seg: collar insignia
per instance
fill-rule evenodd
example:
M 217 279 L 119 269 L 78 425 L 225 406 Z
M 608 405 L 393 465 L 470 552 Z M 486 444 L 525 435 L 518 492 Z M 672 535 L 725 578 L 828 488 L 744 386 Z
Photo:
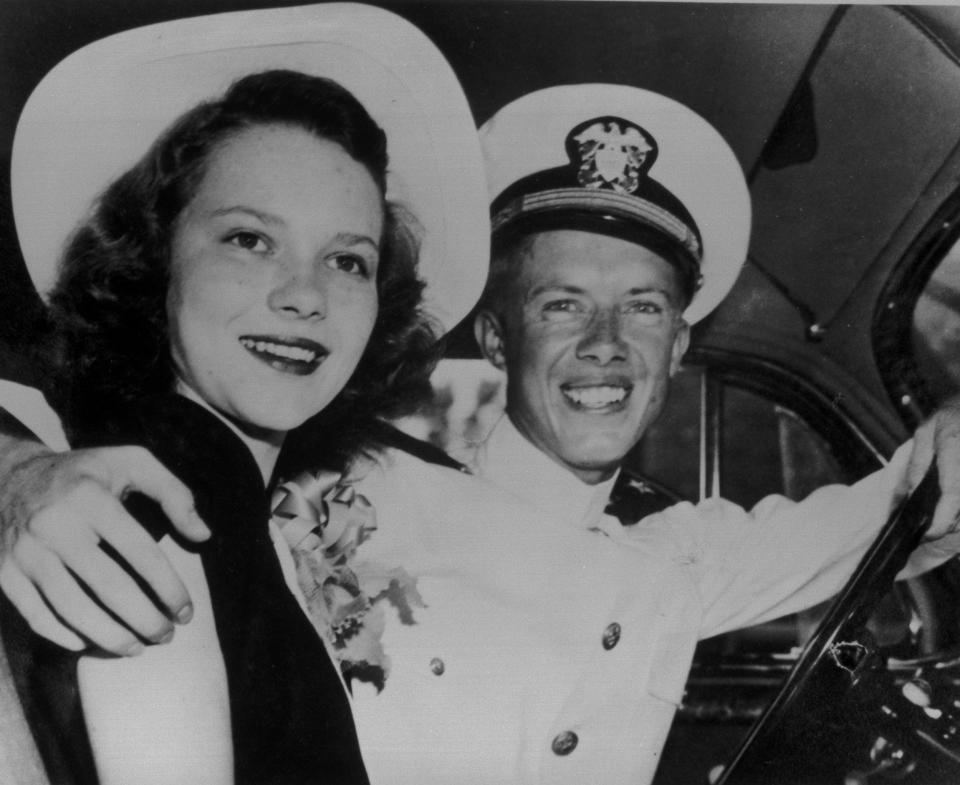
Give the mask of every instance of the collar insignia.
M 656 159 L 658 151 L 657 143 L 650 134 L 636 124 L 618 117 L 608 116 L 591 119 L 578 125 L 568 133 L 566 144 L 567 153 L 573 165 L 578 168 L 577 178 L 581 187 L 610 190 L 624 194 L 633 194 L 637 189 L 642 178 Z
M 633 477 L 628 478 L 628 487 L 642 494 L 654 494 L 656 492 L 650 485 L 643 481 Z

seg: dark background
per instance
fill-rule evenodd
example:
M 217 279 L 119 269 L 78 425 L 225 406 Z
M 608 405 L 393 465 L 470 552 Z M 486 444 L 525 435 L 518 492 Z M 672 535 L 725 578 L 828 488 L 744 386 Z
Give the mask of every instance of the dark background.
M 782 40 L 804 30 L 818 31 L 831 13 L 831 6 L 794 6 L 602 2 L 475 2 L 376 2 L 403 15 L 427 33 L 447 56 L 463 83 L 478 125 L 505 103 L 531 90 L 554 84 L 599 81 L 634 83 L 679 99 L 703 114 L 729 139 L 746 170 L 753 166 L 764 138 L 778 114 L 806 49 Z M 7 372 L 30 382 L 36 368 L 34 350 L 42 334 L 42 307 L 23 268 L 10 208 L 9 156 L 17 118 L 32 89 L 57 62 L 85 44 L 115 32 L 168 19 L 242 9 L 300 4 L 239 0 L 0 0 L 0 315 L 0 340 L 5 346 Z M 787 66 L 782 86 L 769 69 L 753 69 L 757 53 L 783 50 L 776 59 Z M 773 100 L 760 111 L 754 111 L 765 84 Z M 795 67 L 789 67 L 794 48 L 797 52 Z M 704 84 L 703 74 L 709 74 L 712 84 Z

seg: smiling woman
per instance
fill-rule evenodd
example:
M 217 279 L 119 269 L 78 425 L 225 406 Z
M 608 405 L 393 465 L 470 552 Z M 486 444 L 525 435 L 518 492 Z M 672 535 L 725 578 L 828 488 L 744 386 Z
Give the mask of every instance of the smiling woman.
M 126 503 L 175 566 L 194 600 L 194 622 L 175 638 L 143 632 L 121 660 L 54 649 L 27 629 L 37 618 L 4 614 L 4 638 L 24 644 L 10 647 L 12 667 L 48 773 L 56 782 L 250 782 L 367 782 L 343 679 L 303 609 L 292 561 L 269 514 L 267 490 L 286 434 L 313 419 L 311 434 L 327 448 L 321 462 L 338 467 L 363 448 L 378 418 L 404 411 L 427 389 L 437 328 L 420 309 L 425 283 L 418 274 L 419 236 L 434 249 L 423 271 L 437 285 L 450 270 L 444 249 L 467 219 L 484 240 L 464 254 L 482 267 L 486 238 L 479 145 L 465 101 L 445 62 L 422 35 L 394 15 L 367 7 L 337 4 L 169 23 L 92 45 L 57 68 L 37 90 L 21 121 L 13 170 L 32 174 L 19 180 L 18 228 L 24 249 L 47 248 L 50 227 L 72 227 L 77 217 L 67 197 L 36 193 L 61 175 L 64 127 L 72 127 L 71 154 L 79 159 L 66 190 L 95 200 L 66 243 L 48 301 L 58 337 L 56 404 L 72 446 L 137 445 L 151 450 L 185 482 L 213 536 L 199 547 L 184 548 L 168 520 L 143 497 L 132 495 Z M 107 586 L 111 596 L 138 592 L 118 540 L 107 536 L 63 569 L 80 602 L 103 614 L 77 584 Z M 458 159 L 452 163 L 440 144 L 423 160 L 404 159 L 414 145 L 400 132 L 397 159 L 388 156 L 387 134 L 351 90 L 327 77 L 328 68 L 375 102 L 387 84 L 391 95 L 379 98 L 384 127 L 436 124 Z M 443 194 L 446 164 L 457 172 L 456 193 L 418 224 L 410 210 Z M 28 264 L 40 290 L 50 289 L 54 257 L 32 252 Z M 427 116 L 420 93 L 425 73 L 444 101 L 444 117 Z M 84 90 L 100 91 L 73 127 L 63 120 Z M 137 151 L 126 147 L 146 127 L 158 135 Z M 135 92 L 137 101 L 104 111 L 104 101 Z M 29 207 L 31 195 L 49 206 L 41 220 Z M 358 41 L 349 58 L 339 50 L 344 38 Z M 200 99 L 181 96 L 183 74 Z M 403 48 L 402 63 L 388 58 L 393 45 Z M 161 40 L 163 58 L 150 51 Z
M 178 219 L 171 250 L 171 280 L 167 303 L 172 359 L 179 385 L 240 426 L 255 425 L 265 433 L 282 434 L 326 406 L 345 385 L 362 355 L 376 318 L 379 250 L 383 221 L 382 196 L 369 172 L 340 146 L 295 128 L 265 126 L 244 131 L 221 145 L 210 162 L 199 190 Z
M 392 297 L 406 295 L 411 322 L 421 286 L 412 275 L 412 259 L 396 270 L 396 253 L 385 252 L 385 276 L 378 276 L 381 246 L 397 249 L 396 232 L 385 231 L 383 186 L 384 141 L 350 96 L 336 84 L 276 70 L 249 77 L 237 83 L 220 103 L 202 105 L 183 118 L 141 163 L 107 190 L 90 224 L 80 229 L 68 250 L 50 303 L 68 346 L 64 372 L 69 428 L 76 432 L 138 397 L 168 390 L 171 374 L 178 391 L 218 414 L 241 432 L 267 481 L 284 433 L 325 408 L 346 384 L 359 362 L 376 322 L 378 279 L 407 276 Z M 153 347 L 129 338 L 143 322 L 160 326 L 152 332 Z M 273 107 L 250 108 L 264 92 L 272 96 Z M 323 104 L 329 117 L 318 123 L 315 105 Z M 144 221 L 122 220 L 131 210 L 144 216 Z M 159 283 L 168 276 L 166 294 Z
M 74 445 L 95 445 L 115 440 L 149 445 L 182 464 L 181 446 L 154 444 L 160 434 L 188 428 L 219 448 L 215 466 L 196 466 L 182 475 L 189 485 L 247 482 L 251 512 L 233 518 L 228 529 L 216 526 L 224 511 L 213 493 L 200 494 L 197 502 L 216 532 L 211 550 L 201 551 L 214 624 L 220 628 L 237 761 L 255 779 L 296 776 L 305 769 L 334 771 L 352 781 L 363 781 L 363 769 L 345 694 L 322 648 L 273 567 L 233 539 L 258 540 L 256 494 L 269 482 L 284 435 L 326 407 L 343 389 L 359 364 L 376 321 L 378 281 L 399 277 L 407 298 L 405 329 L 432 335 L 416 314 L 420 288 L 411 265 L 391 271 L 398 254 L 383 253 L 384 274 L 380 276 L 381 247 L 394 245 L 384 221 L 385 146 L 383 134 L 349 92 L 329 80 L 289 71 L 268 71 L 242 78 L 220 100 L 199 105 L 174 125 L 142 160 L 107 189 L 91 217 L 68 246 L 51 300 L 53 316 L 64 337 L 65 425 Z M 81 661 L 77 677 L 100 780 L 119 783 L 138 777 L 126 752 L 140 739 L 141 728 L 113 712 L 110 686 L 151 696 L 153 679 L 165 673 L 167 659 L 183 657 L 185 644 L 123 664 Z M 284 702 L 260 685 L 249 669 L 304 668 L 313 660 L 304 683 Z M 331 736 L 338 742 L 303 755 L 292 741 L 292 727 L 326 728 L 330 711 L 339 718 Z M 208 699 L 195 710 L 222 733 L 224 718 L 210 709 L 224 701 L 205 683 L 195 693 Z M 226 598 L 237 590 L 237 573 L 263 587 L 240 608 L 230 607 Z M 228 751 L 221 749 L 220 763 L 205 773 L 213 781 L 231 777 Z M 248 468 L 229 431 L 236 433 L 259 469 L 259 479 Z M 175 390 L 214 415 L 214 420 L 169 393 Z M 406 359 L 424 365 L 414 342 Z M 270 733 L 256 729 L 266 716 Z M 154 327 L 146 336 L 137 328 L 146 323 Z M 72 755 L 84 756 L 74 738 Z M 289 655 L 277 657 L 281 641 Z

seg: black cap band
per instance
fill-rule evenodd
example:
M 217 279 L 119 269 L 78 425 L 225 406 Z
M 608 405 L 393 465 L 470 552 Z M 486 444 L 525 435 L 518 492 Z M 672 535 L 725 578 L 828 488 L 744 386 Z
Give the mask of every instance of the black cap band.
M 683 307 L 689 304 L 701 283 L 699 257 L 694 255 L 689 248 L 664 232 L 658 227 L 639 220 L 635 217 L 600 212 L 572 206 L 566 208 L 518 213 L 508 220 L 501 221 L 493 233 L 493 253 L 528 235 L 543 231 L 560 230 L 578 230 L 613 236 L 642 246 L 652 251 L 674 266 L 679 275 L 679 281 L 684 299 Z

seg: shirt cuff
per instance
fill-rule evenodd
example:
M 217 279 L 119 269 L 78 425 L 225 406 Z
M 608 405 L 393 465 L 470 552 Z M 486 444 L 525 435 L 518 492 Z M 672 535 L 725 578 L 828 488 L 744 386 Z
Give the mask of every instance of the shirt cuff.
M 58 416 L 38 390 L 8 380 L 0 380 L 0 407 L 18 420 L 50 448 L 57 451 L 69 450 L 69 444 Z

